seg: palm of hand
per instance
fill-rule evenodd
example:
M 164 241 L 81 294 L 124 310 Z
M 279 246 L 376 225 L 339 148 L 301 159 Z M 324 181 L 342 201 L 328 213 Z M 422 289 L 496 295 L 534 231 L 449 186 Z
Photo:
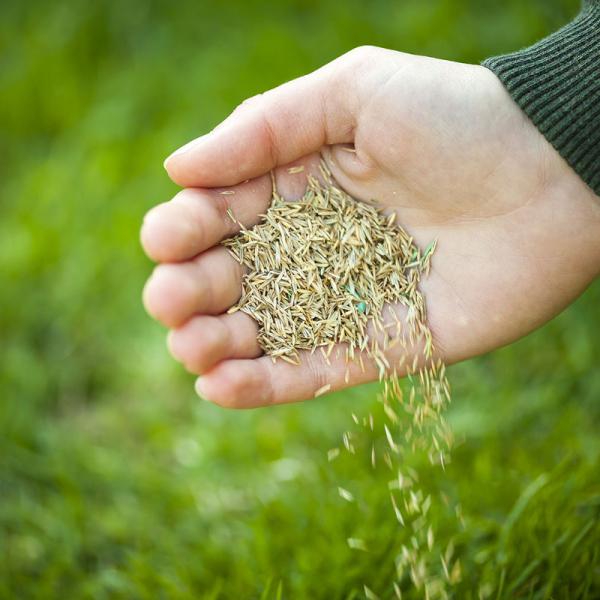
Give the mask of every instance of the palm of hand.
M 270 199 L 269 168 L 295 161 L 311 170 L 318 161 L 313 151 L 320 148 L 339 184 L 358 199 L 376 198 L 383 206 L 398 213 L 399 220 L 422 246 L 437 237 L 439 243 L 430 277 L 421 284 L 428 302 L 429 322 L 439 354 L 449 363 L 490 350 L 524 335 L 553 316 L 581 292 L 597 273 L 599 211 L 592 195 L 509 98 L 496 77 L 483 68 L 370 49 L 335 62 L 316 73 L 267 94 L 243 106 L 218 129 L 184 153 L 171 157 L 166 168 L 177 182 L 187 186 L 236 186 L 228 189 L 185 190 L 172 202 L 153 209 L 147 219 L 141 237 L 150 256 L 160 261 L 185 261 L 158 267 L 145 290 L 146 305 L 153 315 L 176 330 L 169 336 L 172 351 L 191 371 L 204 374 L 199 390 L 210 399 L 226 406 L 249 406 L 305 399 L 326 382 L 337 388 L 344 386 L 345 365 L 341 358 L 327 366 L 318 355 L 304 357 L 301 368 L 259 357 L 255 325 L 247 315 L 221 315 L 239 296 L 241 270 L 221 248 L 211 246 L 233 232 L 223 213 L 229 204 L 244 223 L 252 226 Z M 349 92 L 344 101 L 318 115 L 314 106 L 303 107 L 304 115 L 295 114 L 309 91 L 322 93 L 327 107 L 328 89 L 336 89 L 341 79 Z M 304 175 L 289 175 L 285 166 L 275 169 L 279 190 L 288 197 L 302 194 Z M 375 369 L 351 369 L 350 385 L 377 377 Z M 355 145 L 355 153 L 346 151 L 348 142 Z

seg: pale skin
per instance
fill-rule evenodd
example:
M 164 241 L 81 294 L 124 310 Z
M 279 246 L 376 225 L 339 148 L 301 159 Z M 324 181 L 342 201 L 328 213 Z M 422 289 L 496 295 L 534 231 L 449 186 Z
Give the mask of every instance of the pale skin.
M 397 219 L 423 248 L 433 237 L 439 240 L 430 275 L 422 284 L 437 355 L 449 364 L 485 353 L 520 338 L 551 319 L 573 301 L 600 272 L 600 200 L 542 136 L 512 100 L 494 74 L 482 67 L 416 56 L 368 46 L 354 50 L 313 73 L 246 101 L 220 126 L 171 155 L 165 163 L 168 175 L 184 188 L 172 201 L 154 207 L 146 216 L 141 233 L 143 248 L 158 263 L 143 292 L 147 312 L 169 328 L 168 345 L 172 354 L 191 372 L 201 376 L 195 385 L 200 396 L 225 407 L 246 408 L 304 400 L 328 382 L 332 391 L 376 379 L 378 371 L 367 363 L 364 371 L 352 364 L 347 384 L 343 358 L 326 363 L 320 353 L 303 354 L 300 367 L 261 354 L 255 321 L 243 313 L 225 314 L 240 296 L 242 269 L 218 242 L 237 231 L 226 211 L 228 207 L 247 228 L 257 223 L 271 200 L 271 173 L 273 169 L 280 194 L 293 199 L 303 195 L 306 173 L 314 171 L 321 153 L 340 186 L 358 200 L 376 199 L 385 210 L 397 212 Z M 397 363 L 404 351 L 399 344 L 390 353 L 390 362 Z M 305 165 L 303 173 L 288 173 L 291 165 Z

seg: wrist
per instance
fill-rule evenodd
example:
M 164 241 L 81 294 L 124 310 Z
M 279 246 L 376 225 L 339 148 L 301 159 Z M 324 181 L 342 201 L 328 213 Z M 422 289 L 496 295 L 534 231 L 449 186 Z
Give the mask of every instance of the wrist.
M 598 62 L 600 58 L 600 0 L 588 0 L 580 14 L 569 24 L 531 47 L 506 55 L 487 59 L 483 65 L 495 73 L 519 107 L 570 166 L 596 194 L 600 195 L 600 81 L 598 75 Z

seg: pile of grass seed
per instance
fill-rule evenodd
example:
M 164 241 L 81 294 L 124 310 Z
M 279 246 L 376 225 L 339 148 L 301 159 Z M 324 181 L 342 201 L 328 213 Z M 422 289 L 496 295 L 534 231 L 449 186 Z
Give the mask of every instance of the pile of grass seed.
M 336 187 L 327 168 L 321 164 L 321 181 L 309 175 L 306 193 L 299 201 L 286 201 L 274 190 L 271 204 L 260 224 L 249 230 L 240 225 L 241 233 L 223 243 L 245 268 L 241 299 L 229 312 L 242 310 L 259 324 L 259 344 L 270 357 L 300 364 L 302 351 L 321 351 L 327 361 L 332 351 L 343 351 L 347 362 L 358 362 L 363 369 L 369 359 L 377 365 L 382 388 L 378 398 L 382 405 L 383 422 L 377 424 L 372 414 L 352 418 L 356 427 L 342 436 L 344 450 L 354 454 L 357 435 L 371 435 L 370 458 L 374 468 L 379 459 L 393 474 L 389 484 L 391 505 L 399 527 L 407 529 L 407 542 L 395 557 L 396 579 L 392 584 L 398 595 L 407 581 L 431 598 L 447 596 L 447 587 L 460 578 L 460 563 L 452 563 L 451 548 L 433 556 L 434 533 L 426 517 L 432 500 L 419 489 L 417 472 L 404 466 L 403 452 L 426 450 L 432 462 L 446 464 L 452 437 L 441 413 L 451 398 L 443 364 L 433 359 L 432 336 L 427 326 L 425 303 L 418 286 L 420 279 L 428 274 L 435 242 L 422 251 L 395 221 L 396 215 L 387 216 L 371 204 L 357 201 Z M 430 576 L 429 564 L 441 558 L 446 579 Z M 398 345 L 405 350 L 396 364 L 389 364 L 389 350 Z M 407 373 L 411 392 L 404 394 L 397 374 Z M 349 547 L 363 551 L 367 547 L 362 539 L 349 538 Z M 352 503 L 352 493 L 339 487 L 340 497 Z M 386 443 L 384 449 L 376 443 L 378 429 Z M 335 458 L 341 449 L 331 449 L 329 459 Z M 377 597 L 366 585 L 366 597 Z M 329 390 L 328 384 L 314 395 L 319 395 Z

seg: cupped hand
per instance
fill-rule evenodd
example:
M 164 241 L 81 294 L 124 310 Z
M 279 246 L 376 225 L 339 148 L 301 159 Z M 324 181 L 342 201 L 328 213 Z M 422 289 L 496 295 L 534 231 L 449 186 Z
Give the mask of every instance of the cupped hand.
M 242 312 L 225 313 L 240 297 L 242 269 L 218 242 L 237 232 L 228 209 L 247 227 L 255 225 L 270 203 L 272 169 L 281 195 L 292 198 L 301 197 L 308 172 L 314 172 L 321 154 L 341 187 L 358 200 L 376 199 L 382 207 L 397 212 L 398 220 L 422 246 L 436 237 L 438 243 L 429 277 L 422 281 L 436 352 L 447 364 L 474 356 L 516 340 L 552 318 L 578 296 L 600 272 L 600 199 L 586 186 L 517 107 L 493 73 L 484 68 L 368 47 L 358 48 L 310 74 L 246 101 L 213 131 L 187 144 L 170 156 L 164 164 L 171 178 L 185 189 L 147 214 L 140 235 L 147 254 L 159 263 L 144 289 L 144 302 L 150 314 L 170 328 L 168 342 L 172 355 L 198 376 L 197 389 L 206 399 L 228 407 L 251 407 L 312 398 L 316 390 L 329 383 L 333 390 L 375 379 L 378 370 L 367 363 L 365 371 L 353 364 L 347 383 L 343 352 L 328 365 L 320 353 L 302 354 L 302 365 L 296 366 L 261 355 L 255 322 Z M 389 359 L 399 361 L 400 344 Z M 290 166 L 304 165 L 302 173 Z

